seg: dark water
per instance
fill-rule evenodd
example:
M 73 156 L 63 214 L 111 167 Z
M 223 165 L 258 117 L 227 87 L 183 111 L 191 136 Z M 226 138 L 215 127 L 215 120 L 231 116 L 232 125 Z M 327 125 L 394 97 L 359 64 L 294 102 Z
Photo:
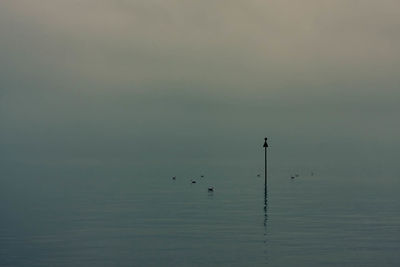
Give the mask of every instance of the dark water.
M 227 172 L 209 172 L 178 175 L 176 181 L 171 180 L 173 173 L 163 174 L 128 171 L 110 172 L 100 175 L 86 171 L 60 175 L 55 172 L 46 175 L 44 171 L 32 175 L 22 174 L 1 178 L 0 266 L 234 266 L 400 266 L 400 204 L 399 183 L 392 177 L 369 177 L 367 182 L 360 177 L 343 177 L 321 172 L 312 175 L 307 171 L 300 171 L 300 177 L 290 180 L 290 172 L 282 171 L 270 174 L 267 198 L 264 199 L 263 178 L 252 172 L 242 170 Z M 215 186 L 215 192 L 211 193 L 206 190 L 209 185 Z M 190 184 L 190 178 L 196 178 L 197 184 Z

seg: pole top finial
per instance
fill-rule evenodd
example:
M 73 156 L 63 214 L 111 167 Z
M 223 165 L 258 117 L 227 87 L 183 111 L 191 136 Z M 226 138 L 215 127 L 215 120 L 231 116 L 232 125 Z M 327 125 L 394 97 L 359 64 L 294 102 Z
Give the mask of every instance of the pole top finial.
M 268 147 L 267 140 L 267 136 L 266 138 L 265 136 L 264 141 L 265 139 L 263 147 L 265 148 Z

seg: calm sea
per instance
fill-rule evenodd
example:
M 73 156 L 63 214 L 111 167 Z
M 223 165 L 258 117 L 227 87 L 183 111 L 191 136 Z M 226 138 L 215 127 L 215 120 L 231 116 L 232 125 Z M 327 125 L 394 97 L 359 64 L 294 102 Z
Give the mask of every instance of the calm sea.
M 312 175 L 309 170 L 298 169 L 299 177 L 290 179 L 294 172 L 283 170 L 270 173 L 267 193 L 265 197 L 263 175 L 257 178 L 257 172 L 244 168 L 237 170 L 233 167 L 228 169 L 178 172 L 160 172 L 155 165 L 145 168 L 97 172 L 89 169 L 71 171 L 39 170 L 32 174 L 20 172 L 1 178 L 0 266 L 400 266 L 400 204 L 399 183 L 395 177 L 385 176 L 368 177 L 365 182 L 363 176 L 337 175 L 319 170 Z M 208 192 L 208 186 L 215 186 L 215 192 Z M 192 184 L 190 179 L 195 179 L 198 183 Z M 170 179 L 173 175 L 177 176 L 176 180 Z

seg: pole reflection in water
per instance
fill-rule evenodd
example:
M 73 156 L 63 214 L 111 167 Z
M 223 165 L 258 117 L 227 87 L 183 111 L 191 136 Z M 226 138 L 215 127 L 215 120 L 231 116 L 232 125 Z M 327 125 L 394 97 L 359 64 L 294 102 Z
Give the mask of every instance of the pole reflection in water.
M 267 190 L 265 187 L 264 196 L 264 219 L 263 223 L 264 227 L 263 239 L 264 247 L 264 252 L 265 262 L 268 263 L 268 239 L 267 234 L 268 212 L 268 195 Z
M 266 232 L 268 217 L 268 212 L 267 214 L 268 206 L 268 194 L 266 189 L 265 188 L 264 195 L 264 224 L 265 230 Z

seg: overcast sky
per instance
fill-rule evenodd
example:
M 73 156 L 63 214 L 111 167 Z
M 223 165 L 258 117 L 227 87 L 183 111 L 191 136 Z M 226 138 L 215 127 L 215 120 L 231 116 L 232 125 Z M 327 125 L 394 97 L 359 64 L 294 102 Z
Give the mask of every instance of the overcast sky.
M 370 160 L 369 151 L 387 158 L 398 158 L 400 150 L 399 102 L 400 98 L 400 2 L 396 0 L 310 0 L 298 1 L 272 0 L 221 1 L 123 0 L 106 1 L 102 0 L 1 0 L 0 8 L 0 158 L 4 162 L 70 162 L 82 164 L 112 159 L 157 160 L 161 152 L 176 160 L 226 157 L 249 159 L 256 157 L 264 135 L 268 135 L 277 158 L 296 161 L 308 147 L 311 158 L 319 158 L 318 153 L 349 156 L 362 155 Z

